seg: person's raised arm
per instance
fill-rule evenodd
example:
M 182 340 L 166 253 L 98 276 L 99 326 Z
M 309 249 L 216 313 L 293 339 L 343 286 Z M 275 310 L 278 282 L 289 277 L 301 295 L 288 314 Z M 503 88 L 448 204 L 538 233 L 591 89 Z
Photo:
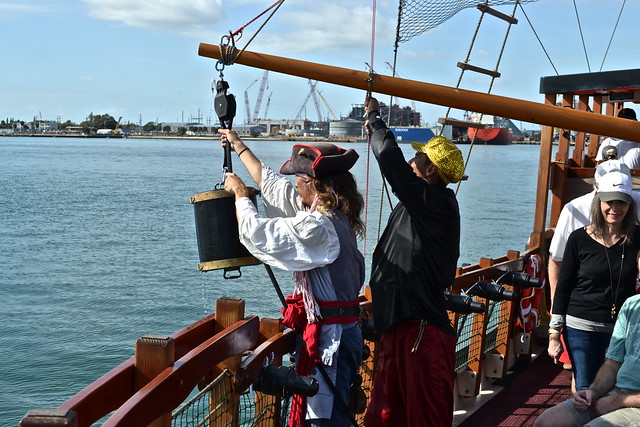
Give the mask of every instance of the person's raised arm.
M 249 148 L 244 143 L 239 137 L 235 131 L 227 129 L 219 129 L 218 131 L 221 135 L 221 141 L 222 147 L 225 147 L 227 143 L 231 143 L 231 149 L 236 152 L 239 158 L 247 170 L 258 187 L 262 188 L 262 166 L 261 162 Z

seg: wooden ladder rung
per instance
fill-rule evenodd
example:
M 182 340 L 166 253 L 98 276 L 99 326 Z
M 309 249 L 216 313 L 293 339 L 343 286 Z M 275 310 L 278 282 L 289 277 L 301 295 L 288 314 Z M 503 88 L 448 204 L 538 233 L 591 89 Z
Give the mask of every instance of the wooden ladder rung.
M 439 118 L 437 122 L 443 125 L 448 125 L 462 127 L 482 129 L 485 128 L 485 125 L 481 123 L 448 118 Z
M 501 76 L 502 75 L 498 71 L 485 69 L 462 62 L 457 62 L 457 66 L 462 69 L 476 72 L 492 76 L 492 77 L 497 78 Z
M 491 8 L 485 4 L 480 4 L 476 6 L 480 11 L 484 12 L 503 20 L 511 24 L 517 24 L 518 20 L 512 16 L 503 13 Z

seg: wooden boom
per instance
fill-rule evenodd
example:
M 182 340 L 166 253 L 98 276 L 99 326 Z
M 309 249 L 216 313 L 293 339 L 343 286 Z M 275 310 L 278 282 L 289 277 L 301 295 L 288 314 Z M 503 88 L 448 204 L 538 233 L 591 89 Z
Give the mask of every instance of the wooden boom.
M 483 93 L 377 74 L 373 74 L 372 91 L 398 97 L 508 118 L 526 122 L 614 137 L 640 142 L 640 122 L 618 119 L 613 117 L 501 96 Z M 369 74 L 366 72 L 246 51 L 245 50 L 235 62 L 253 67 L 359 89 L 369 90 Z M 220 46 L 200 43 L 198 52 L 200 56 L 221 60 Z

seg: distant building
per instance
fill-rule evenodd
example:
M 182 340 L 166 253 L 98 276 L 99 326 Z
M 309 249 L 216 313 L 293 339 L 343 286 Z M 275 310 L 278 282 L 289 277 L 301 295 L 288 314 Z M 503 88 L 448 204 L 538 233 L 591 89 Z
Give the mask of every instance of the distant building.
M 291 134 L 296 135 L 311 131 L 311 122 L 304 120 L 275 120 L 268 119 L 264 120 L 258 120 L 257 123 L 258 126 L 264 127 L 264 131 L 261 136 L 287 135 Z
M 35 120 L 29 124 L 30 129 L 34 132 L 54 132 L 59 129 L 58 122 L 47 120 Z

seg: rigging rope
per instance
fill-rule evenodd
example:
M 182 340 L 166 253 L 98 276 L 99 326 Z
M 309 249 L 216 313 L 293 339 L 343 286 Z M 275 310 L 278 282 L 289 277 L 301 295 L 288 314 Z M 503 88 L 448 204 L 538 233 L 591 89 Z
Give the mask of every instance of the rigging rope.
M 591 72 L 590 63 L 588 57 L 586 46 L 584 39 L 583 33 L 579 16 L 576 3 L 575 0 L 573 0 L 573 3 L 577 21 L 581 39 L 583 48 L 589 72 Z
M 623 2 L 614 28 L 605 53 L 599 70 L 601 72 L 605 61 L 614 36 L 618 26 L 624 8 L 626 3 L 626 0 L 623 1 Z
M 286 0 L 278 0 L 247 23 L 239 28 L 235 32 L 230 32 L 228 36 L 223 36 L 220 46 L 220 50 L 222 59 L 218 63 L 222 62 L 222 68 L 226 65 L 230 65 L 234 63 L 246 49 L 277 11 L 284 2 Z M 275 8 L 249 40 L 241 50 L 235 55 L 234 54 L 236 50 L 235 45 L 235 36 L 240 35 L 237 40 L 241 39 L 244 29 L 274 7 Z M 216 65 L 216 69 L 222 73 L 222 69 L 218 70 L 218 65 Z M 231 43 L 231 49 L 227 46 Z
M 513 23 L 509 22 L 507 28 L 501 47 L 494 70 L 498 71 L 504 51 L 509 34 Z M 471 140 L 467 157 L 465 160 L 464 168 L 465 172 L 469 162 L 474 145 L 477 133 L 477 128 Z M 487 93 L 491 93 L 494 83 L 497 77 L 492 75 L 490 82 Z M 519 1 L 516 1 L 510 17 L 514 17 L 519 3 Z M 456 188 L 456 194 L 458 193 L 462 181 L 459 181 Z M 485 13 L 483 10 L 478 27 Z M 483 112 L 480 116 L 480 122 L 484 116 Z M 460 79 L 464 73 L 464 69 L 463 68 Z M 489 2 L 485 2 L 486 5 Z M 474 39 L 475 41 L 475 34 Z
M 368 88 L 365 99 L 365 107 L 368 100 L 371 96 L 374 81 L 373 78 L 373 70 L 375 46 L 376 9 L 376 0 L 372 0 L 372 13 L 371 38 L 370 61 L 368 83 Z M 371 150 L 369 137 L 367 137 L 367 151 L 365 181 L 365 195 L 364 218 L 365 230 L 368 223 L 369 186 L 370 168 L 370 156 Z M 363 235 L 363 253 L 366 257 L 367 241 L 367 235 L 366 231 Z M 365 115 L 366 113 L 366 107 L 365 109 Z
M 556 75 L 560 75 L 559 74 L 548 53 L 545 47 L 532 24 L 521 3 L 519 6 L 528 23 L 534 34 L 544 52 L 550 63 L 556 74 Z

